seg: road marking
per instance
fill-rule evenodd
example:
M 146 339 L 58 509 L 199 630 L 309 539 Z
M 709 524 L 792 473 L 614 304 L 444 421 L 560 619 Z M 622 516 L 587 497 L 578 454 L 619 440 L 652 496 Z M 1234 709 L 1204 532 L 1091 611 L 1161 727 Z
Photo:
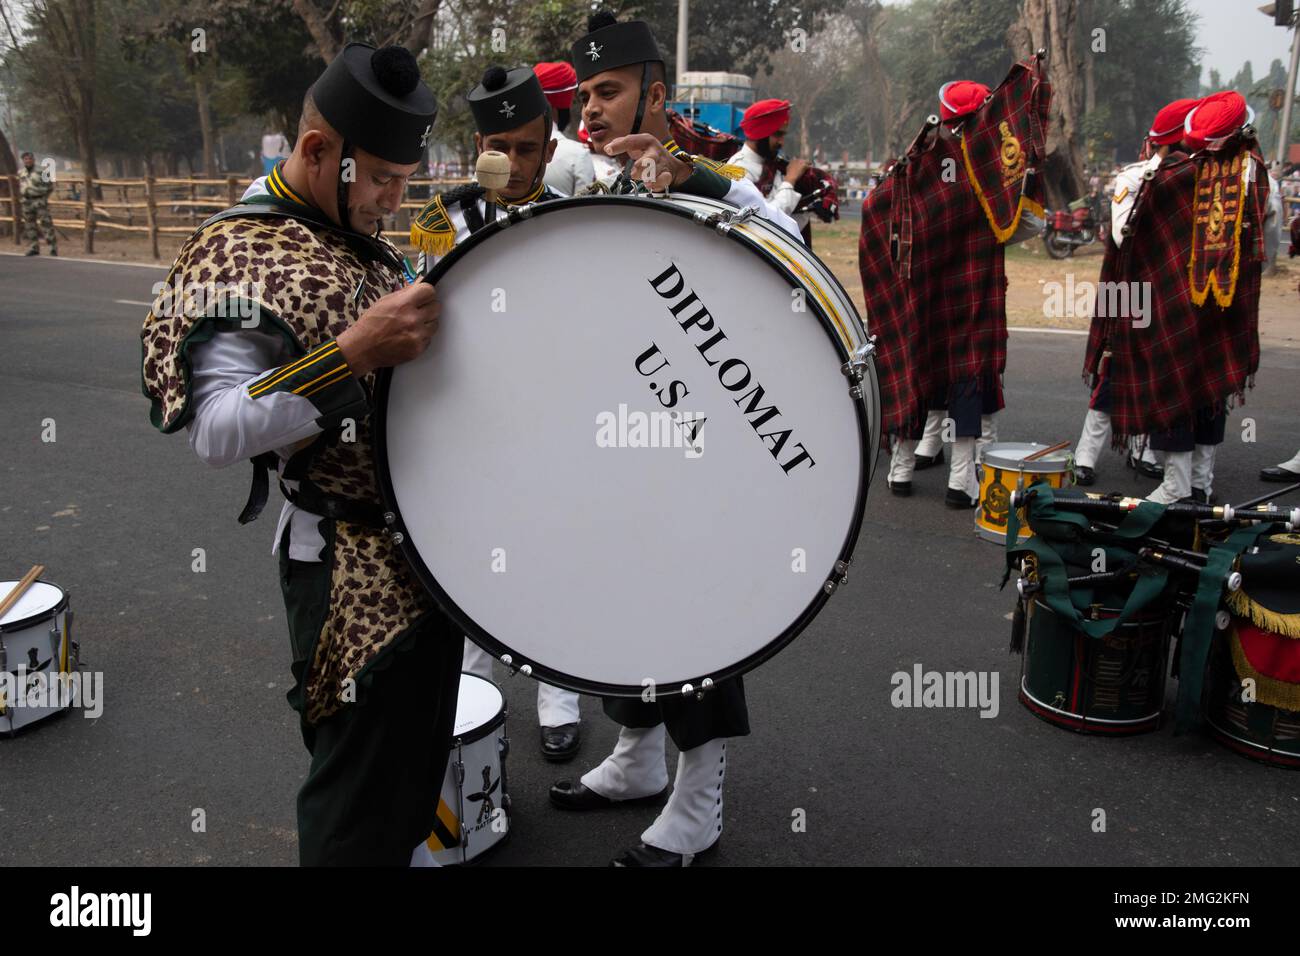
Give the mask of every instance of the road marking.
M 1023 332 L 1085 336 L 1089 334 L 1089 330 L 1077 329 L 1065 329 L 1050 327 L 1021 327 L 1007 326 L 1009 332 Z
M 135 306 L 152 307 L 154 303 L 144 301 L 113 299 L 115 303 Z
M 165 263 L 154 264 L 123 261 L 117 261 L 42 255 L 30 258 L 68 262 L 73 262 L 112 266 L 126 266 L 153 269 L 157 271 L 165 271 L 169 266 Z M 0 256 L 9 256 L 26 258 L 25 253 L 17 253 L 0 251 Z

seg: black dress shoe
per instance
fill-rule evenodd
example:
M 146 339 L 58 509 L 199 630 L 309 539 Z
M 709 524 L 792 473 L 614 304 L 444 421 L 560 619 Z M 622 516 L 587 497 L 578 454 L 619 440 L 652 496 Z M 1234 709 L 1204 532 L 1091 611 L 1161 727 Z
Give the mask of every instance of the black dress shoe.
M 662 801 L 667 792 L 667 786 L 659 793 L 645 797 L 622 800 L 614 800 L 603 796 L 588 788 L 579 781 L 561 780 L 552 786 L 549 791 L 551 803 L 559 809 L 582 811 L 608 808 L 618 806 L 632 806 L 648 804 Z
M 1300 482 L 1300 473 L 1293 472 L 1279 466 L 1273 466 L 1262 469 L 1259 475 L 1260 479 L 1267 482 L 1288 483 Z
M 1074 470 L 1075 476 L 1075 484 L 1081 486 L 1093 486 L 1096 480 L 1094 468 L 1076 465 Z
M 1129 468 L 1134 469 L 1146 477 L 1157 479 L 1163 479 L 1164 473 L 1163 466 L 1146 461 L 1140 458 L 1136 458 L 1131 453 L 1127 458 L 1126 464 Z
M 915 456 L 915 470 L 924 470 L 944 462 L 944 453 L 942 447 L 934 456 L 918 455 Z
M 541 727 L 541 753 L 547 761 L 560 762 L 570 760 L 578 751 L 580 744 L 580 732 L 579 723 L 575 722 L 552 727 Z
M 642 843 L 628 850 L 610 862 L 610 867 L 685 867 L 713 853 L 720 843 L 720 839 L 698 854 L 678 854 Z
M 1195 503 L 1202 504 L 1208 504 L 1212 505 L 1217 503 L 1219 497 L 1215 494 L 1211 494 L 1207 499 L 1206 493 L 1202 489 L 1192 488 L 1190 499 Z
M 945 497 L 945 505 L 950 508 L 957 509 L 972 509 L 978 506 L 979 500 L 971 497 L 963 491 L 956 489 L 949 488 L 946 492 Z
M 904 482 L 894 482 L 887 479 L 887 484 L 892 494 L 901 497 L 909 497 L 912 493 L 912 484 L 910 481 Z

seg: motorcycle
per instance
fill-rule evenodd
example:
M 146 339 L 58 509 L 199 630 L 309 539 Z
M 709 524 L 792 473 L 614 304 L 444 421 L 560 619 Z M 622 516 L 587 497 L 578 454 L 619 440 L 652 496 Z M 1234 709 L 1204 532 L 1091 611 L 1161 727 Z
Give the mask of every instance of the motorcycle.
M 1098 241 L 1104 244 L 1109 234 L 1110 217 L 1108 210 L 1103 209 L 1101 202 L 1090 197 L 1085 197 L 1069 204 L 1068 210 L 1048 211 L 1043 239 L 1048 255 L 1055 259 L 1063 259 L 1072 256 L 1076 248 Z

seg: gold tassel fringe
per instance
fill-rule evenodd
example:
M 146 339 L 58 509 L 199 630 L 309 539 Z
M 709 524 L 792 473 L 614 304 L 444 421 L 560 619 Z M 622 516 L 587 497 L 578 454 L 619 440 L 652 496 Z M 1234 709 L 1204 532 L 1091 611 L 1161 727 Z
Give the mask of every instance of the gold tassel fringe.
M 456 233 L 443 202 L 441 195 L 434 197 L 412 220 L 410 231 L 410 240 L 412 245 L 431 256 L 444 256 L 455 246 Z

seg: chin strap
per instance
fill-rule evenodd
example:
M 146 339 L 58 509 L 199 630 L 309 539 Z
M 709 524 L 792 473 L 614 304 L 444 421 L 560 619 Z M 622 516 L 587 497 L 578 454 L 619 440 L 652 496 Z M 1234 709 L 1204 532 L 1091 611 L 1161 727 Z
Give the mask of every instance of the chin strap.
M 349 140 L 344 139 L 341 148 L 337 197 L 339 224 L 346 230 L 351 230 L 347 204 L 349 185 L 344 176 L 344 165 L 348 159 L 353 157 L 353 147 Z
M 630 134 L 634 135 L 640 132 L 641 125 L 643 118 L 649 86 L 651 79 L 651 63 L 647 60 L 643 65 L 641 88 L 634 121 L 631 127 Z

